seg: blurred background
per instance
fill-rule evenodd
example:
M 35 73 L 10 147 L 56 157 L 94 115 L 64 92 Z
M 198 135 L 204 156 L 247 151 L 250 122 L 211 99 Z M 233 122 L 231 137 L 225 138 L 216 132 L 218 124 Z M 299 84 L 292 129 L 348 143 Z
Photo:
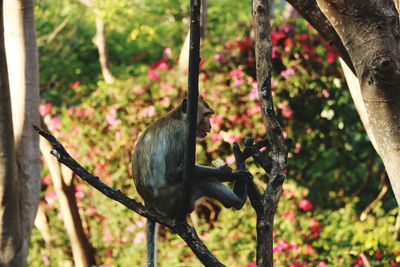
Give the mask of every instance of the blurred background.
M 283 1 L 275 1 L 272 25 L 273 59 L 273 89 L 275 106 L 286 135 L 293 140 L 293 147 L 289 155 L 287 177 L 275 220 L 274 235 L 276 266 L 396 266 L 400 262 L 399 211 L 382 164 L 367 137 L 355 109 L 336 54 L 315 30 Z M 41 100 L 40 112 L 49 130 L 63 142 L 73 157 L 108 184 L 123 191 L 128 196 L 140 199 L 134 187 L 130 165 L 133 148 L 140 132 L 151 122 L 173 108 L 185 94 L 187 86 L 187 48 L 184 44 L 189 28 L 189 1 L 145 0 L 79 0 L 37 0 L 35 9 L 39 52 Z M 32 237 L 28 266 L 73 266 L 83 257 L 99 266 L 145 266 L 145 219 L 99 193 L 67 171 L 61 172 L 62 186 L 52 177 L 45 163 L 42 169 L 42 198 Z M 235 168 L 231 146 L 234 141 L 241 143 L 247 135 L 260 139 L 265 131 L 258 101 L 252 33 L 251 1 L 208 0 L 206 11 L 203 15 L 204 35 L 201 46 L 200 92 L 217 112 L 212 119 L 213 129 L 209 137 L 197 144 L 197 163 L 208 164 L 220 158 Z M 255 213 L 248 202 L 241 211 L 222 209 L 219 203 L 203 200 L 190 218 L 212 252 L 228 266 L 255 267 Z M 158 261 L 160 266 L 202 266 L 183 241 L 166 229 L 160 228 Z M 250 161 L 248 166 L 259 186 L 264 187 L 267 180 L 263 171 Z

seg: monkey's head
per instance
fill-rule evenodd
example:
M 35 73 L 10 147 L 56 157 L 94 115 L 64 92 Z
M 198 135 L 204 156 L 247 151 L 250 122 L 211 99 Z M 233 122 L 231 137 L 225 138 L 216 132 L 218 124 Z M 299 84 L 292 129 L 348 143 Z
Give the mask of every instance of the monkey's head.
M 196 133 L 196 137 L 201 139 L 205 138 L 210 131 L 211 131 L 211 127 L 210 116 L 215 113 L 213 109 L 207 103 L 201 95 L 198 99 L 197 120 Z M 182 112 L 186 114 L 187 104 L 187 99 L 185 98 L 182 103 L 181 108 Z

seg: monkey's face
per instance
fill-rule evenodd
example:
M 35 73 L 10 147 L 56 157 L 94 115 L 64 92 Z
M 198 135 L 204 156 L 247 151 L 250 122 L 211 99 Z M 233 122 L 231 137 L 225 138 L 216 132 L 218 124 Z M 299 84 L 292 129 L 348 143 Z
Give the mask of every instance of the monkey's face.
M 196 137 L 202 139 L 206 137 L 207 135 L 211 130 L 211 125 L 210 116 L 215 113 L 214 112 L 207 104 L 200 102 L 198 108 L 196 133 Z

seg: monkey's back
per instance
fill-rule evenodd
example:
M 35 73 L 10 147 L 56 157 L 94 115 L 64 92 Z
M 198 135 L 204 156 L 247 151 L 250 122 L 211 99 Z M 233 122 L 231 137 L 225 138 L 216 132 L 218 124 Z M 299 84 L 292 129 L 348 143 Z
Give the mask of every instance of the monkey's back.
M 182 178 L 179 174 L 183 165 L 183 161 L 185 146 L 186 127 L 184 119 L 178 114 L 178 110 L 175 109 L 163 117 L 150 124 L 140 137 L 136 145 L 134 152 L 132 166 L 135 184 L 138 192 L 147 204 L 153 201 L 160 189 L 168 185 L 173 184 L 180 183 Z

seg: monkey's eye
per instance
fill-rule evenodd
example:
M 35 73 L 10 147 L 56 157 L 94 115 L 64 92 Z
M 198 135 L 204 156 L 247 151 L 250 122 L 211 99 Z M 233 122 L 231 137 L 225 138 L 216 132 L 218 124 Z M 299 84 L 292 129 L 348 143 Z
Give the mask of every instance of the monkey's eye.
M 206 114 L 205 112 L 203 116 L 206 118 L 211 117 L 209 116 L 213 113 L 210 112 L 206 112 Z

